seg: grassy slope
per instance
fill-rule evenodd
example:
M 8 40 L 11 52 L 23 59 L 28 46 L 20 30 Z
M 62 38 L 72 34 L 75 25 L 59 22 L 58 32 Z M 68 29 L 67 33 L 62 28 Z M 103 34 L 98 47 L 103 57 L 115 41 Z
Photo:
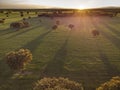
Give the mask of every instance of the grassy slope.
M 107 80 L 113 76 L 120 74 L 120 29 L 120 23 L 119 25 L 120 18 L 118 17 L 111 18 L 107 17 L 81 17 L 57 18 L 53 20 L 52 20 L 48 18 L 41 18 L 42 22 L 42 23 L 39 22 L 39 18 L 33 18 L 27 21 L 29 21 L 31 25 L 30 27 L 25 29 L 21 29 L 20 31 L 16 31 L 9 29 L 9 24 L 14 21 L 20 20 L 21 18 L 16 14 L 12 14 L 6 21 L 6 23 L 0 25 L 0 80 L 0 90 L 31 90 L 31 88 L 34 82 L 39 79 L 45 76 L 51 77 L 55 76 L 59 76 L 68 77 L 73 80 L 75 80 L 82 83 L 86 90 L 92 90 L 96 88 L 100 84 Z M 13 73 L 5 63 L 4 57 L 6 53 L 12 50 L 15 50 L 20 48 L 26 48 L 30 49 L 33 54 L 33 60 L 30 64 L 26 66 L 25 70 L 26 74 Z M 51 26 L 54 25 L 54 24 L 56 20 L 60 20 L 61 24 L 57 30 L 51 30 Z M 91 31 L 95 28 L 101 32 L 100 36 L 95 38 L 92 36 Z M 75 23 L 75 30 L 71 30 L 66 26 L 71 23 Z M 0 14 L 0 18 L 4 17 L 5 16 Z M 24 16 L 28 18 L 29 15 Z

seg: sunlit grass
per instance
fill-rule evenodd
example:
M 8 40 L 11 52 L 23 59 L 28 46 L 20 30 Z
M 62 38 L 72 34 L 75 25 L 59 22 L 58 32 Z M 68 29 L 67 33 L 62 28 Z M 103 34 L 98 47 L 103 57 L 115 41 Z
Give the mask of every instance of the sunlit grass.
M 53 20 L 49 18 L 38 18 L 36 17 L 29 20 L 31 26 L 28 28 L 18 30 L 20 31 L 15 31 L 11 29 L 9 29 L 9 26 L 11 22 L 18 21 L 22 19 L 19 15 L 18 13 L 14 13 L 7 19 L 6 20 L 5 24 L 1 24 L 0 27 L 0 73 L 1 71 L 0 78 L 0 83 L 1 85 L 0 90 L 31 90 L 31 88 L 34 82 L 44 76 L 59 76 L 68 77 L 73 80 L 83 83 L 84 87 L 88 90 L 89 88 L 92 90 L 94 89 L 104 81 L 108 80 L 108 78 L 110 78 L 115 75 L 115 72 L 120 71 L 120 41 L 120 37 L 119 24 L 116 22 L 119 22 L 120 18 L 115 19 L 117 18 L 97 17 L 92 17 L 88 16 L 80 17 L 75 17 L 57 18 Z M 26 48 L 30 49 L 33 54 L 33 59 L 31 63 L 25 67 L 25 71 L 29 73 L 22 75 L 19 73 L 15 73 L 11 71 L 5 62 L 4 57 L 7 52 L 19 49 L 20 48 Z M 51 29 L 52 25 L 54 25 L 56 20 L 60 20 L 61 24 L 56 31 Z M 100 31 L 100 36 L 96 38 L 92 36 L 91 32 L 94 28 Z M 73 30 L 69 30 L 68 25 L 72 23 L 76 26 Z M 30 16 L 36 16 L 34 14 L 30 14 Z M 28 17 L 29 15 L 26 14 L 25 17 Z M 39 19 L 41 19 L 41 23 L 40 24 Z M 1 18 L 5 16 L 3 14 Z M 115 67 L 115 71 L 114 68 L 113 67 Z

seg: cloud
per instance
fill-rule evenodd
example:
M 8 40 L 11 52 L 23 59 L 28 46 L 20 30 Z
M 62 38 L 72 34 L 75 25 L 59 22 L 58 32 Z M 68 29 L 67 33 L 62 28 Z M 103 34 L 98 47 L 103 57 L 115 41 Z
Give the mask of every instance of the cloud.
M 13 7 L 19 7 L 21 8 L 22 6 L 22 8 L 24 7 L 25 9 L 25 4 L 28 8 L 28 6 L 32 8 L 37 7 L 39 7 L 37 8 L 47 6 L 56 7 L 71 8 L 76 8 L 82 6 L 89 7 L 87 8 L 92 7 L 97 7 L 112 6 L 120 6 L 120 1 L 118 0 L 113 0 L 115 1 L 111 0 L 8 0 L 10 1 L 6 0 L 0 0 L 0 5 L 1 3 L 0 7 L 3 7 L 3 4 L 5 7 L 4 3 L 5 4 L 9 6 L 5 6 L 10 8 L 11 5 L 11 7 L 15 6 Z M 21 5 L 21 7 L 19 6 Z M 30 6 L 31 5 L 33 6 Z

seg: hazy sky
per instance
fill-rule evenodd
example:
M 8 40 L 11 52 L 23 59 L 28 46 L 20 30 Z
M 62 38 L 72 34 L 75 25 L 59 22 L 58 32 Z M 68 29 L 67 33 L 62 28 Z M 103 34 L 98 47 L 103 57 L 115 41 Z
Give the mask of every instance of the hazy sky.
M 21 4 L 28 5 L 37 5 L 38 8 L 38 5 L 43 6 L 50 6 L 57 7 L 72 8 L 85 8 L 98 7 L 113 6 L 120 6 L 120 0 L 0 0 L 0 4 L 3 6 L 6 5 L 10 6 L 9 5 L 13 6 L 12 5 L 14 6 L 19 4 L 20 6 Z

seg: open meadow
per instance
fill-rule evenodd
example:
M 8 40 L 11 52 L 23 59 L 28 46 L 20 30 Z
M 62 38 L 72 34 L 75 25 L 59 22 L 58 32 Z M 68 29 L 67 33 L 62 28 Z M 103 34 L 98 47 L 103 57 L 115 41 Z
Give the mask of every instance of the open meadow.
M 0 18 L 6 18 L 5 23 L 1 24 L 0 22 L 0 90 L 32 90 L 33 84 L 38 80 L 44 77 L 67 77 L 78 82 L 82 83 L 83 86 L 85 90 L 94 90 L 102 83 L 103 83 L 111 78 L 111 77 L 120 75 L 120 15 L 116 16 L 117 17 L 99 16 L 87 16 L 55 17 L 54 19 L 47 17 L 37 17 L 37 15 L 31 12 L 29 15 L 27 14 L 23 17 L 27 19 L 30 15 L 32 18 L 25 20 L 30 23 L 30 27 L 24 28 L 19 30 L 15 30 L 10 28 L 10 23 L 21 20 L 24 18 L 20 17 L 19 13 L 13 12 L 13 13 L 8 16 L 10 17 L 6 17 L 3 13 L 0 13 Z M 33 55 L 33 59 L 24 69 L 24 73 L 16 73 L 10 70 L 10 69 L 6 63 L 5 58 L 6 53 L 16 50 L 20 49 L 21 48 L 25 48 L 29 49 L 32 53 Z M 98 30 L 100 33 L 100 35 L 96 37 L 91 33 L 94 29 Z M 55 21 L 59 20 L 60 24 L 56 30 L 53 30 L 52 27 L 57 22 Z M 73 24 L 75 28 L 71 29 L 68 26 L 69 24 Z

